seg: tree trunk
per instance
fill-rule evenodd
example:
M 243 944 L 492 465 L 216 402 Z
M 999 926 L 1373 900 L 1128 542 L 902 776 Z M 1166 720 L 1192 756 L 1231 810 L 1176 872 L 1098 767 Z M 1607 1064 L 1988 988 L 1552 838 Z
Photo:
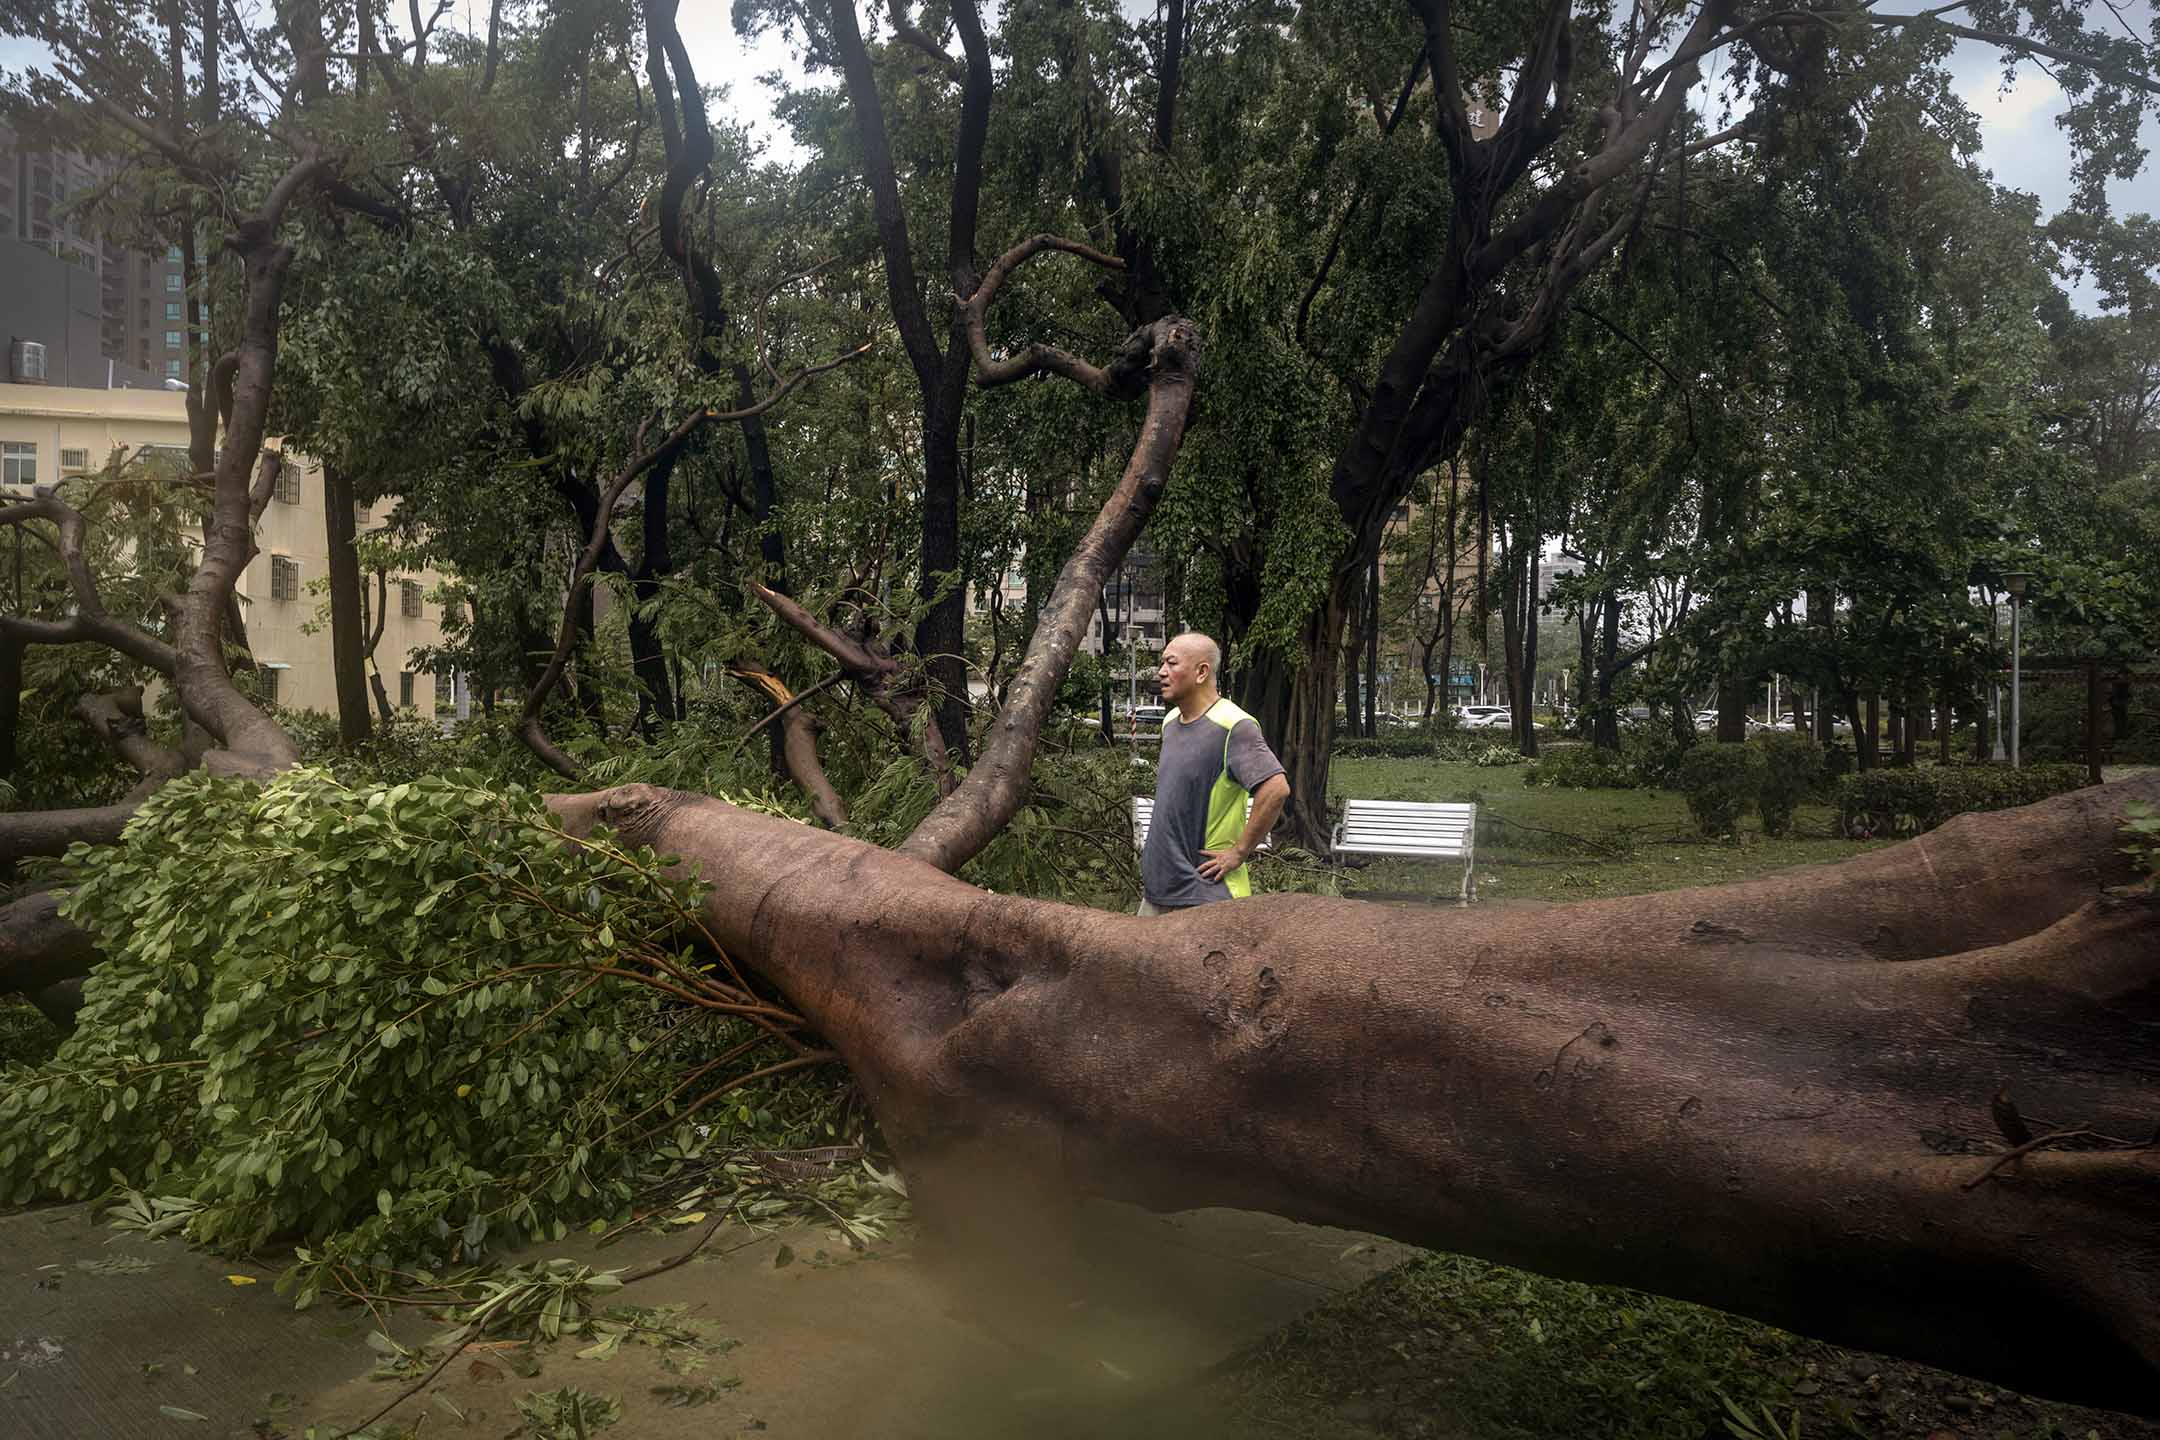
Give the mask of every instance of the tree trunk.
M 1533 533 L 1526 561 L 1527 577 L 1524 588 L 1525 608 L 1522 626 L 1522 676 L 1521 691 L 1515 706 L 1515 724 L 1518 749 L 1525 756 L 1535 758 L 1538 752 L 1535 718 L 1536 683 L 1538 656 L 1537 596 L 1541 570 L 1542 535 Z
M 1441 598 L 1441 661 L 1439 671 L 1442 703 L 1452 702 L 1452 668 L 1454 648 L 1456 611 L 1456 571 L 1458 559 L 1458 468 L 1453 460 L 1447 464 L 1447 487 L 1444 577 Z M 1428 720 L 1432 703 L 1428 699 Z
M 753 415 L 741 423 L 751 476 L 753 515 L 759 534 L 759 549 L 763 570 L 763 583 L 782 594 L 792 594 L 786 575 L 784 538 L 773 514 L 777 501 L 776 479 L 762 416 Z M 747 365 L 737 362 L 734 368 L 738 407 L 748 409 L 755 398 Z
M 1526 602 L 1529 553 L 1522 530 L 1506 525 L 1499 527 L 1502 635 L 1503 645 L 1504 692 L 1509 709 L 1511 737 L 1519 748 L 1523 745 L 1524 724 L 1527 713 L 1524 698 L 1532 683 L 1525 662 L 1525 616 L 1532 607 Z
M 1366 584 L 1365 607 L 1361 617 L 1362 641 L 1364 656 L 1363 734 L 1370 739 L 1378 736 L 1377 709 L 1380 596 L 1381 572 L 1379 554 L 1376 548 L 1370 559 Z
M 365 742 L 371 733 L 366 668 L 366 628 L 359 562 L 356 548 L 355 493 L 351 475 L 342 465 L 326 461 L 323 466 L 325 490 L 333 670 L 341 743 L 349 746 Z
M 1595 747 L 1617 755 L 1619 748 L 1619 718 L 1612 698 L 1619 648 L 1619 600 L 1617 588 L 1608 583 L 1601 596 L 1602 634 L 1596 671 L 1596 702 L 1592 727 L 1592 740 Z
M 1296 668 L 1278 651 L 1260 651 L 1251 656 L 1250 702 L 1246 704 L 1285 769 L 1292 795 L 1276 834 L 1287 824 L 1292 842 L 1319 855 L 1328 852 L 1331 833 L 1328 811 L 1328 782 L 1335 697 L 1334 667 L 1342 628 L 1351 609 L 1356 571 L 1334 575 L 1326 605 L 1306 618 L 1295 652 L 1304 658 Z
M 1342 676 L 1343 733 L 1353 738 L 1361 735 L 1359 687 L 1363 621 L 1366 605 L 1365 567 L 1361 565 L 1351 593 L 1347 613 L 1354 618 L 1337 637 L 1338 666 Z
M 17 762 L 23 663 L 27 645 L 13 635 L 0 635 L 0 780 L 12 779 Z M 15 542 L 20 543 L 19 531 Z
M 1745 676 L 1726 670 L 1720 672 L 1717 695 L 1718 716 L 1715 737 L 1719 742 L 1743 742 L 1746 738 L 1747 707 L 1751 689 Z
M 860 1078 L 929 1218 L 961 1194 L 1089 1191 L 1165 1209 L 1224 1204 L 1368 1230 L 1574 1278 L 1647 1288 L 2066 1399 L 2151 1412 L 2160 1370 L 2160 1076 L 2148 1037 L 2160 1018 L 2160 904 L 2146 892 L 2103 892 L 2132 878 L 2115 831 L 2124 802 L 2160 800 L 2160 775 L 2002 813 L 1959 818 L 1919 841 L 1741 884 L 1519 911 L 1410 909 L 1280 894 L 1148 920 L 980 891 L 904 856 L 699 797 L 638 786 L 550 800 L 575 834 L 599 821 L 692 867 L 709 886 L 703 916 L 720 946 L 773 981 Z M 2003 1093 L 2045 1134 L 2075 1128 L 2015 1159 L 1990 1110 Z

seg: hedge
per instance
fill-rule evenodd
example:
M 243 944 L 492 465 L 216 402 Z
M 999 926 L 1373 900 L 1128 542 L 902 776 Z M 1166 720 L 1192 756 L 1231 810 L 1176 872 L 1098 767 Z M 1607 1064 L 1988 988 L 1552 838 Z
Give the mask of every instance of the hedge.
M 1958 815 L 2018 807 L 2083 787 L 2088 782 L 2085 766 L 2049 763 L 2014 770 L 1996 766 L 1971 766 L 1879 769 L 1840 778 L 1836 789 L 1841 831 L 1850 838 L 1914 835 L 1930 830 Z

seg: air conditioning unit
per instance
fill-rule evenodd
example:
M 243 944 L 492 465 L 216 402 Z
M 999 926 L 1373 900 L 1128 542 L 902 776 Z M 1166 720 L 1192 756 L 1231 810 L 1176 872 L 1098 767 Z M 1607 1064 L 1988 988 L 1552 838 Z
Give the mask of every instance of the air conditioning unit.
M 42 342 L 14 338 L 9 346 L 9 377 L 12 383 L 43 385 L 48 383 L 46 347 Z

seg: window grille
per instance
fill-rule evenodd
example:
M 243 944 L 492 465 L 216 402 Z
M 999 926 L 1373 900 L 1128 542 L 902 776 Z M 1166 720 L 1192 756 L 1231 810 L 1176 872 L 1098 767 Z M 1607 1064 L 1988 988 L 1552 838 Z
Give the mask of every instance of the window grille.
M 259 669 L 261 680 L 260 686 L 262 697 L 267 703 L 274 705 L 280 703 L 281 673 L 280 667 L 264 666 Z
M 406 618 L 419 618 L 422 614 L 422 588 L 416 581 L 400 581 L 400 615 Z
M 289 458 L 281 458 L 274 488 L 274 498 L 281 503 L 297 506 L 301 501 L 301 477 L 298 465 Z
M 287 556 L 273 555 L 271 559 L 271 596 L 273 600 L 290 601 L 299 599 L 300 582 L 299 578 L 300 568 L 297 561 Z
M 399 703 L 402 708 L 411 708 L 414 704 L 415 682 L 414 671 L 400 671 L 399 684 Z
M 60 453 L 60 464 L 63 472 L 77 472 L 87 470 L 89 465 L 87 448 L 63 448 Z

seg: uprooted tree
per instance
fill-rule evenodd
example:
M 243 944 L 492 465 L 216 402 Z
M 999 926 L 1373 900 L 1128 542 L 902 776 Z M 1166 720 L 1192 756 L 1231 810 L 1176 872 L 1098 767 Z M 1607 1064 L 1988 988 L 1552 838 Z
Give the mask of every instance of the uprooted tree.
M 215 1059 L 131 1058 L 110 1071 L 113 1107 L 231 1103 L 135 1082 L 203 1063 L 238 1092 L 254 1059 L 310 1076 L 309 1103 L 404 1044 L 406 1024 L 458 1023 L 485 1104 L 549 1104 L 551 1065 L 511 1093 L 489 1059 L 540 1026 L 572 1027 L 602 981 L 619 981 L 741 1024 L 745 1038 L 653 1101 L 742 1082 L 723 1068 L 770 1046 L 769 1072 L 841 1059 L 853 1070 L 933 1217 L 982 1176 L 1162 1205 L 1240 1204 L 1687 1297 L 2056 1394 L 2147 1411 L 2160 1369 L 2160 1074 L 2148 1041 L 2160 1019 L 2160 911 L 2117 847 L 2122 806 L 2160 793 L 2149 777 L 1950 827 L 1862 859 L 1735 886 L 1521 912 L 1420 913 L 1285 895 L 1150 922 L 980 890 L 954 877 L 1024 805 L 1043 723 L 1105 581 L 1164 494 L 1202 375 L 1201 336 L 1164 298 L 1173 261 L 1116 221 L 1102 247 L 1038 235 L 977 274 L 956 182 L 947 345 L 896 295 L 926 428 L 950 449 L 960 390 L 1046 377 L 1147 406 L 1122 477 L 1065 564 L 972 767 L 954 765 L 939 619 L 920 623 L 912 656 L 841 598 L 823 612 L 768 582 L 749 593 L 918 747 L 940 797 L 896 852 L 703 796 L 636 785 L 551 800 L 590 902 L 556 914 L 526 810 L 439 788 L 410 822 L 386 794 L 352 817 L 287 773 L 254 809 L 186 781 L 154 817 L 169 836 L 200 806 L 206 840 L 322 846 L 305 888 L 214 894 L 171 866 L 93 870 L 84 906 L 111 905 L 117 876 L 170 897 L 172 936 L 145 931 L 126 943 L 211 955 L 289 908 L 344 939 L 390 922 L 391 901 L 344 877 L 417 853 L 462 897 L 515 894 L 575 939 L 513 968 L 538 1016 L 501 1039 L 473 1000 L 513 973 L 457 974 L 431 956 L 433 892 L 396 917 L 413 938 L 394 966 L 362 979 L 326 955 L 200 982 Z M 1426 75 L 1439 78 L 1433 133 L 1463 206 L 1354 426 L 1331 492 L 1361 545 L 1427 458 L 1452 444 L 1487 386 L 1541 345 L 1570 289 L 1621 240 L 1649 182 L 1628 179 L 1679 116 L 1693 61 L 1710 48 L 1817 23 L 1711 4 L 1672 34 L 1645 19 L 1617 63 L 1600 145 L 1509 222 L 1499 207 L 1572 122 L 1573 31 L 1565 4 L 1541 16 L 1518 98 L 1490 138 L 1471 134 L 1446 5 L 1429 4 L 1401 109 Z M 111 615 L 83 552 L 83 512 L 55 494 L 0 510 L 0 522 L 49 533 L 70 587 L 60 614 L 6 617 L 0 643 L 106 645 L 163 679 L 187 717 L 181 750 L 150 744 L 138 696 L 103 696 L 83 717 L 153 787 L 197 766 L 240 778 L 289 772 L 299 747 L 233 680 L 232 591 L 277 472 L 264 450 L 292 208 L 304 203 L 396 236 L 413 222 L 396 187 L 366 188 L 315 132 L 330 36 L 287 33 L 295 78 L 274 135 L 291 153 L 258 204 L 223 214 L 242 298 L 233 346 L 191 397 L 203 556 L 161 617 Z M 668 14 L 655 7 L 645 33 L 668 166 L 655 223 L 691 316 L 681 404 L 649 407 L 583 471 L 582 548 L 521 732 L 556 770 L 577 771 L 540 723 L 577 641 L 582 587 L 611 547 L 612 508 L 635 480 L 663 473 L 714 420 L 757 418 L 792 382 L 758 400 L 705 349 L 730 316 L 680 207 L 702 169 L 698 91 Z M 1043 344 L 993 343 L 986 316 L 1016 268 L 1049 251 L 1099 266 L 1131 337 L 1104 366 Z M 0 984 L 67 1012 L 85 975 L 100 1011 L 94 940 L 45 892 L 0 911 Z M 185 123 L 184 80 L 142 114 L 102 99 L 105 117 L 211 195 L 240 194 L 245 174 Z M 988 66 L 973 6 L 960 0 L 961 63 L 901 17 L 901 38 L 967 91 L 957 166 L 980 165 Z M 119 839 L 138 797 L 88 813 L 6 816 L 0 847 L 13 860 Z M 384 988 L 382 1014 L 288 1035 L 278 985 L 306 1004 L 360 983 Z M 1323 750 L 1326 668 L 1275 690 L 1286 726 Z M 401 95 L 426 53 L 378 52 L 364 26 L 356 69 Z M 334 1208 L 371 1201 L 357 1160 L 315 1147 Z M 907 236 L 874 153 L 872 189 L 892 286 Z M 214 1233 L 238 1244 L 308 1218 L 258 1209 Z M 876 94 L 849 22 L 839 40 L 855 102 Z M 275 1190 L 287 1177 L 240 1136 L 230 1161 Z M 1342 570 L 1330 564 L 1316 633 L 1339 634 Z M 1536 279 L 1509 309 L 1496 278 L 1534 252 Z M 550 1157 L 551 1183 L 577 1184 L 583 1148 Z M 1165 40 L 1160 83 L 1175 98 L 1181 39 Z M 816 783 L 800 731 L 787 753 L 805 791 Z M 694 931 L 689 950 L 613 926 Z M 1169 148 L 1175 108 L 1166 97 L 1153 134 Z M 1115 193 L 1111 165 L 1092 172 L 1098 201 Z M 1652 29 L 1677 48 L 1652 66 Z

